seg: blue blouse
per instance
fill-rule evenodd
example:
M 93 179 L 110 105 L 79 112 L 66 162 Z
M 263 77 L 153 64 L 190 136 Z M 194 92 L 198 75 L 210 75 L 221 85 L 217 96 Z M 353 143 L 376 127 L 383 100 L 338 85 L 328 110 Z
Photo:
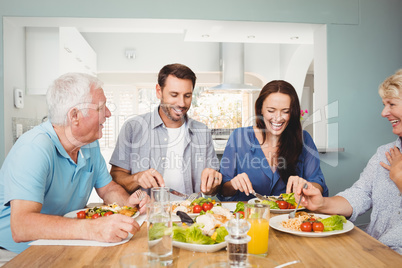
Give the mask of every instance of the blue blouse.
M 230 180 L 239 174 L 243 173 L 247 174 L 252 184 L 255 191 L 263 195 L 279 195 L 286 192 L 286 185 L 279 175 L 278 168 L 273 172 L 262 150 L 258 140 L 255 134 L 252 126 L 235 129 L 230 136 L 220 163 L 220 170 L 223 178 L 222 185 Z M 323 196 L 328 196 L 328 191 L 323 174 L 320 168 L 320 163 L 319 154 L 313 140 L 308 132 L 303 131 L 303 135 L 304 145 L 297 164 L 297 175 L 310 182 L 314 182 L 320 184 L 323 189 Z M 221 200 L 230 201 L 246 201 L 255 197 L 251 193 L 248 197 L 244 192 L 237 191 L 235 195 L 229 198 L 218 195 Z M 278 159 L 278 167 L 287 163 Z

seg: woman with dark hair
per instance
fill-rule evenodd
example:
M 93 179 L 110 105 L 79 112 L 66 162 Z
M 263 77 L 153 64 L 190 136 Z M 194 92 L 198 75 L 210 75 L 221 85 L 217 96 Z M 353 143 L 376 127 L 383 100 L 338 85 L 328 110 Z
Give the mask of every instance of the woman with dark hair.
M 264 195 L 277 195 L 287 192 L 291 192 L 306 181 L 310 182 L 321 191 L 324 196 L 328 196 L 328 190 L 320 166 L 319 154 L 311 137 L 306 131 L 302 131 L 300 120 L 300 106 L 297 94 L 293 86 L 288 82 L 281 80 L 273 80 L 263 87 L 255 104 L 256 126 L 245 127 L 236 129 L 231 135 L 226 146 L 221 162 L 220 171 L 223 177 L 222 186 L 219 198 L 225 200 L 249 200 L 255 196 L 248 195 L 254 191 Z

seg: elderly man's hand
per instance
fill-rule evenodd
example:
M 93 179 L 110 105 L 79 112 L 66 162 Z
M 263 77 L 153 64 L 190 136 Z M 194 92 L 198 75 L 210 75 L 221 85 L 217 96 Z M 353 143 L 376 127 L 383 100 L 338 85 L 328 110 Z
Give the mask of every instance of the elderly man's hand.
M 222 174 L 215 170 L 211 168 L 207 168 L 202 171 L 201 178 L 201 190 L 204 194 L 208 195 L 212 195 L 216 194 L 219 188 L 222 181 Z
M 95 220 L 86 221 L 90 223 L 89 227 L 91 227 L 87 231 L 90 235 L 90 240 L 105 242 L 119 242 L 128 237 L 129 233 L 136 234 L 140 229 L 139 225 L 134 218 L 119 214 L 114 214 L 107 217 L 101 217 Z
M 128 205 L 130 206 L 134 206 L 138 205 L 140 213 L 142 214 L 146 213 L 146 204 L 150 202 L 150 198 L 148 194 L 146 192 L 139 189 L 132 194 L 131 195 L 128 200 Z

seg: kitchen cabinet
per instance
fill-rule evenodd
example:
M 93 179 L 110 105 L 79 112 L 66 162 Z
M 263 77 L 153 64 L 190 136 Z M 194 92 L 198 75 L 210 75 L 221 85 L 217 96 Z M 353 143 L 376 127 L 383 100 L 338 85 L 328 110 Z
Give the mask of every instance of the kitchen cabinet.
M 81 72 L 90 74 L 96 76 L 97 72 L 96 63 L 97 65 L 97 58 L 95 52 L 75 27 L 26 27 L 26 94 L 35 95 L 45 95 L 51 82 L 62 74 L 69 72 Z

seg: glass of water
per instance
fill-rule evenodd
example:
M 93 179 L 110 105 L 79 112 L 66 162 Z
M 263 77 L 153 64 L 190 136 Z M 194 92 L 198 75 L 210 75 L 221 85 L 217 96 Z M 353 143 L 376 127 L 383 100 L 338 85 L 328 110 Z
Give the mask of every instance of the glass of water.
M 151 202 L 155 202 L 166 203 L 170 202 L 170 197 L 169 188 L 167 187 L 153 187 L 155 188 L 151 188 Z
M 172 260 L 172 234 L 173 236 L 172 227 L 171 207 L 170 203 L 158 202 L 154 202 L 147 204 L 147 216 L 148 242 L 149 252 L 154 253 L 159 256 L 161 263 L 168 262 Z

